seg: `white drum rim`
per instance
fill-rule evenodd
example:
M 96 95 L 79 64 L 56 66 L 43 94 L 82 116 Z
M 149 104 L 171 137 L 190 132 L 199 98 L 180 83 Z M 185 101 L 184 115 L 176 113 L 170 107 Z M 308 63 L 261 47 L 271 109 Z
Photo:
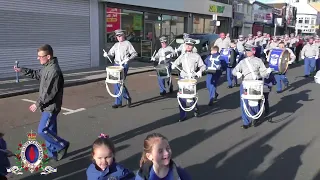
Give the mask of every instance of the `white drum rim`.
M 106 66 L 106 71 L 110 71 L 108 72 L 112 71 L 115 72 L 119 72 L 123 71 L 124 67 L 120 66 L 108 66 L 107 68 Z
M 105 82 L 111 84 L 116 84 L 121 83 L 124 81 L 122 80 L 111 80 L 106 78 Z
M 178 83 L 187 84 L 196 84 L 197 82 L 197 80 L 195 79 L 182 79 L 178 80 Z
M 264 96 L 262 95 L 249 95 L 241 94 L 241 96 L 243 99 L 250 100 L 262 100 Z
M 197 94 L 182 94 L 178 93 L 177 95 L 179 98 L 186 99 L 190 99 L 198 97 L 197 96 Z

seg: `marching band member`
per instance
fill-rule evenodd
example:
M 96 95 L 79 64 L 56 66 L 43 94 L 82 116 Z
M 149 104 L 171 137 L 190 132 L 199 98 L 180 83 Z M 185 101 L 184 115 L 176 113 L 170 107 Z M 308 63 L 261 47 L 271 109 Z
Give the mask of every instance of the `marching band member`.
M 254 56 L 255 50 L 255 46 L 249 46 L 249 45 L 245 47 L 246 49 L 246 53 L 247 57 L 243 60 L 239 62 L 232 72 L 235 77 L 236 75 L 238 79 L 242 78 L 244 80 L 242 81 L 249 80 L 258 80 L 263 78 L 268 77 L 272 70 L 270 68 L 266 68 L 262 60 L 261 59 Z M 242 100 L 241 101 L 241 108 L 243 124 L 242 128 L 246 129 L 250 127 L 251 125 L 251 121 L 244 111 Z M 251 113 L 256 114 L 260 110 L 258 105 L 254 107 L 248 106 L 248 102 L 246 99 L 245 102 L 246 103 L 248 108 Z M 241 83 L 240 88 L 240 97 L 242 93 L 243 95 L 243 86 Z M 256 119 L 253 123 L 253 125 L 255 125 L 257 121 Z
M 169 66 L 169 73 L 171 73 L 171 63 L 170 65 L 172 55 L 175 53 L 174 49 L 170 46 L 167 45 L 167 38 L 163 36 L 159 39 L 161 43 L 161 46 L 163 46 L 159 49 L 155 56 L 150 59 L 154 61 L 157 59 L 158 59 L 158 64 L 165 64 Z M 165 81 L 167 81 L 167 85 L 168 83 L 170 93 L 174 92 L 173 91 L 173 89 L 172 80 L 168 78 L 169 79 L 162 79 L 162 78 L 158 76 L 158 81 L 160 89 L 160 95 L 164 95 L 166 94 L 166 90 Z
M 274 76 L 276 80 L 277 84 L 277 93 L 278 93 L 282 92 L 283 88 L 282 90 L 282 83 L 284 83 L 285 87 L 288 87 L 289 83 L 289 82 L 286 76 L 286 72 L 282 74 L 276 73 Z M 290 59 L 289 64 L 291 64 L 295 61 L 296 57 L 292 50 L 290 48 L 286 48 L 284 42 L 280 42 L 278 47 L 279 49 L 283 49 L 284 51 L 284 49 L 288 50 L 288 51 L 290 55 Z
M 230 38 L 226 38 L 226 37 L 225 33 L 220 33 L 220 37 L 215 41 L 214 46 L 218 46 L 220 51 L 223 49 L 229 48 L 230 46 Z
M 202 73 L 206 68 L 206 67 L 201 58 L 201 56 L 197 53 L 192 52 L 193 47 L 196 41 L 190 38 L 186 38 L 188 39 L 185 39 L 185 43 L 186 53 L 183 54 L 178 57 L 172 64 L 172 69 L 174 69 L 177 67 L 181 64 L 182 64 L 182 70 L 180 74 L 180 79 L 190 78 L 191 74 L 193 77 L 195 74 L 198 78 L 202 77 Z M 186 113 L 179 105 L 180 113 L 180 122 L 186 120 Z M 196 116 L 197 117 L 199 113 L 199 109 L 197 105 L 194 109 L 194 116 Z M 181 105 L 185 107 L 186 105 L 186 100 L 184 99 L 179 99 Z M 196 72 L 195 72 L 198 68 L 200 69 Z
M 245 44 L 245 46 L 250 45 L 254 45 L 255 41 L 252 34 L 248 34 L 247 40 Z
M 243 35 L 239 35 L 239 38 L 236 45 L 237 45 L 237 48 L 239 55 L 238 61 L 241 61 L 244 57 L 245 53 L 245 49 L 244 46 L 246 42 L 245 41 Z
M 124 78 L 126 78 L 129 67 L 128 62 L 129 61 L 135 58 L 138 54 L 135 50 L 131 43 L 129 41 L 125 40 L 125 37 L 124 30 L 115 30 L 115 34 L 119 42 L 115 43 L 108 53 L 104 52 L 103 57 L 114 56 L 114 60 L 115 66 L 120 66 L 121 64 L 124 68 Z M 127 101 L 127 106 L 131 108 L 131 98 L 127 89 L 125 85 L 124 85 L 122 94 L 119 98 L 118 96 L 115 100 L 115 104 L 111 107 L 113 108 L 117 108 L 122 107 L 122 97 L 126 99 Z M 118 93 L 120 89 L 120 84 L 115 84 L 114 88 L 115 94 L 119 94 Z
M 261 58 L 261 54 L 262 55 L 264 51 L 263 50 L 263 42 L 264 36 L 263 38 L 262 33 L 263 32 L 259 31 L 257 32 L 257 36 L 254 40 L 254 45 L 257 46 L 256 51 L 255 57 L 256 55 L 256 57 Z
M 206 85 L 207 88 L 209 92 L 209 106 L 212 106 L 214 101 L 216 101 L 218 96 L 217 89 L 217 84 L 220 77 L 222 73 L 221 68 L 222 62 L 224 62 L 224 58 L 221 57 L 219 53 L 219 47 L 217 46 L 212 46 L 211 49 L 211 55 L 210 55 L 205 59 L 204 64 L 205 64 L 207 68 Z M 207 69 L 211 67 L 214 67 L 211 69 L 215 69 L 215 73 Z
M 289 47 L 290 45 L 290 38 L 288 34 L 285 34 L 283 40 L 283 41 L 285 45 L 285 47 Z
M 265 33 L 263 33 L 263 37 L 262 44 L 263 48 L 265 49 L 267 45 L 270 40 L 270 38 L 269 34 Z
M 315 44 L 314 46 L 313 38 L 310 38 L 308 43 L 304 46 L 301 52 L 301 59 L 304 59 L 304 69 L 305 77 L 309 77 L 311 72 L 312 72 L 315 70 L 316 60 L 318 59 L 319 55 L 319 49 Z
M 179 49 L 175 49 L 175 51 L 176 53 L 181 52 L 181 54 L 184 54 L 186 51 L 185 44 L 181 44 L 178 48 Z M 188 37 L 189 39 L 189 34 L 185 33 L 184 32 L 183 36 L 184 42 Z M 193 47 L 192 51 L 193 53 L 197 53 L 197 48 L 195 47 Z
M 298 41 L 299 41 L 294 35 L 294 33 L 291 33 L 290 35 L 289 44 L 289 48 L 294 52 Z
M 230 88 L 238 86 L 237 78 L 236 77 L 232 75 L 232 71 L 234 67 L 235 67 L 237 63 L 236 59 L 239 54 L 237 48 L 236 50 L 236 45 L 235 41 L 232 40 L 230 44 L 231 51 L 229 60 L 229 64 L 227 64 L 227 76 L 228 84 L 228 88 Z M 234 85 L 232 81 L 234 80 Z

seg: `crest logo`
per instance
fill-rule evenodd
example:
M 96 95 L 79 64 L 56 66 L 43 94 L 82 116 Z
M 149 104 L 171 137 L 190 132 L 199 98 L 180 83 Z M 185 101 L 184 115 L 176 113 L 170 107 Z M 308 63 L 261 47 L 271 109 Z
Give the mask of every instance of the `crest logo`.
M 17 166 L 13 166 L 9 169 L 7 169 L 7 173 L 12 173 L 18 175 L 23 174 L 22 170 L 28 171 L 32 173 L 40 170 L 42 171 L 41 175 L 51 174 L 49 173 L 57 172 L 57 169 L 53 168 L 50 166 L 46 166 L 47 163 L 49 158 L 47 154 L 47 149 L 45 143 L 41 143 L 36 140 L 37 134 L 31 130 L 32 131 L 27 134 L 28 139 L 27 141 L 19 143 L 18 147 L 18 151 L 16 153 Z

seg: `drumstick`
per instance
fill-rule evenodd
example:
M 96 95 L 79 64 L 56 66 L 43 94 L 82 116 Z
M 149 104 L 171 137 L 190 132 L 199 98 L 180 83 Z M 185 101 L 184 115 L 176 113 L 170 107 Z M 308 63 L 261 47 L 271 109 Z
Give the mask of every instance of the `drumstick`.
M 112 62 L 112 61 L 107 54 L 107 57 L 110 62 L 111 64 Z M 103 48 L 104 53 L 106 53 L 106 52 Z

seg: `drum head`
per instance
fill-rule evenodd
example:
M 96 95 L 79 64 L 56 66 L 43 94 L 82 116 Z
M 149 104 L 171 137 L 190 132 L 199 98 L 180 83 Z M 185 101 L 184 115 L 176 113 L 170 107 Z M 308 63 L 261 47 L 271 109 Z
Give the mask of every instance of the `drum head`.
M 281 73 L 285 73 L 287 71 L 289 60 L 290 62 L 290 55 L 288 51 L 286 49 L 282 54 L 279 60 L 278 67 L 279 65 L 279 72 Z

